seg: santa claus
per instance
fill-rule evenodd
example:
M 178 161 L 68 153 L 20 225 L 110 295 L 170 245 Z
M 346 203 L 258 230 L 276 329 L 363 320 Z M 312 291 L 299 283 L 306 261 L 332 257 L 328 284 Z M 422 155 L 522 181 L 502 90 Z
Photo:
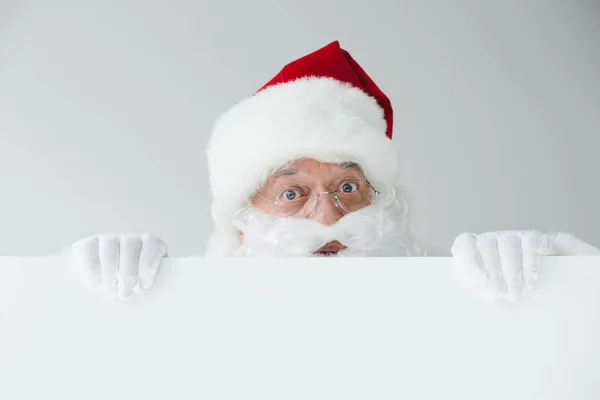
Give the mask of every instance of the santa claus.
M 415 256 L 424 255 L 412 238 L 406 206 L 400 194 L 398 157 L 392 143 L 393 113 L 391 102 L 349 53 L 334 42 L 287 65 L 254 95 L 244 100 L 219 117 L 214 127 L 207 151 L 212 195 L 212 216 L 215 227 L 207 246 L 207 256 L 219 257 L 304 256 L 342 257 L 353 256 Z M 545 234 L 535 231 L 502 231 L 479 234 L 465 233 L 458 236 L 451 247 L 458 271 L 462 272 L 494 299 L 513 299 L 530 290 L 537 277 L 541 258 L 547 255 L 577 255 L 600 254 L 599 250 L 568 234 L 560 233 Z M 126 299 L 138 289 L 143 290 L 152 285 L 161 260 L 167 253 L 167 245 L 160 239 L 150 235 L 132 235 L 105 234 L 83 239 L 72 245 L 76 264 L 85 271 L 94 287 L 102 288 L 105 296 Z

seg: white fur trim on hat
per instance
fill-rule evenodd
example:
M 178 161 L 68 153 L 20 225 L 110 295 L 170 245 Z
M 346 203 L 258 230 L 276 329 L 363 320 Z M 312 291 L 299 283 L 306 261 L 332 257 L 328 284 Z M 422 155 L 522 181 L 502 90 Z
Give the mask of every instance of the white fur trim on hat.
M 219 117 L 214 127 L 207 151 L 211 188 L 213 196 L 212 214 L 216 230 L 209 244 L 208 254 L 227 255 L 234 245 L 230 236 L 236 234 L 231 225 L 233 216 L 265 182 L 269 174 L 292 160 L 303 158 L 310 158 L 325 162 L 336 162 L 353 161 L 360 165 L 368 179 L 374 182 L 396 183 L 398 171 L 397 157 L 391 141 L 386 136 L 386 124 L 383 111 L 375 99 L 358 88 L 331 78 L 310 77 L 268 87 L 230 109 Z

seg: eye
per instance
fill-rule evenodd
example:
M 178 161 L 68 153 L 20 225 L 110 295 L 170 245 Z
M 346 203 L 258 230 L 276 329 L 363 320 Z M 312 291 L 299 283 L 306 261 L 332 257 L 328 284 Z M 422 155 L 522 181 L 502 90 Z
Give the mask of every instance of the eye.
M 340 187 L 339 191 L 342 193 L 352 193 L 357 191 L 358 189 L 358 184 L 354 182 L 344 182 Z
M 282 193 L 282 195 L 283 199 L 289 201 L 297 200 L 302 194 L 301 193 L 299 190 L 291 189 L 289 189 Z

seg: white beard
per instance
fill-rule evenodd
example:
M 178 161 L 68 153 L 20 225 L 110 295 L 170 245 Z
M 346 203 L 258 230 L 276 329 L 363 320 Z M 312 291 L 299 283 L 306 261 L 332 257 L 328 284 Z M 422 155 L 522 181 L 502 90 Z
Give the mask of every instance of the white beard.
M 247 207 L 238 213 L 233 225 L 243 233 L 243 245 L 235 251 L 234 256 L 251 257 L 297 257 L 320 256 L 314 252 L 325 244 L 337 240 L 347 247 L 336 253 L 336 257 L 363 257 L 418 256 L 420 251 L 412 239 L 412 233 L 407 223 L 405 205 L 392 198 L 385 202 L 374 204 L 346 215 L 330 227 L 306 218 L 276 218 L 255 207 Z

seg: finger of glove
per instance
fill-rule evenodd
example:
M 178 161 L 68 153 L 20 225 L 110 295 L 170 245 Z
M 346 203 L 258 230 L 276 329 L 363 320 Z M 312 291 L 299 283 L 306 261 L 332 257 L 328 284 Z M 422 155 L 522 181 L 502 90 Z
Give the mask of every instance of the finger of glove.
M 523 294 L 524 283 L 523 272 L 523 259 L 522 255 L 523 251 L 521 245 L 522 235 L 517 233 L 505 233 L 498 236 L 498 251 L 503 275 L 506 286 L 506 296 L 508 300 L 515 300 Z
M 597 248 L 579 239 L 573 235 L 568 233 L 556 233 L 550 235 L 552 245 L 555 251 L 555 254 L 561 256 L 577 256 L 596 255 L 600 255 L 600 249 Z
M 133 294 L 133 290 L 138 281 L 138 267 L 142 245 L 142 238 L 138 235 L 122 235 L 120 238 L 120 252 L 118 270 L 118 280 L 117 284 L 118 288 L 118 296 L 120 300 L 127 300 Z
M 117 297 L 117 277 L 120 253 L 120 244 L 118 236 L 110 234 L 112 235 L 103 235 L 99 237 L 99 255 L 102 280 L 102 287 L 104 298 L 111 299 Z
M 480 292 L 483 298 L 492 301 L 500 300 L 504 294 L 503 290 L 499 290 L 498 286 L 493 284 L 493 280 L 490 280 L 490 275 L 485 266 L 478 247 L 478 236 L 471 233 L 463 233 L 456 238 L 452 246 L 451 250 L 454 260 L 457 265 L 456 271 L 465 284 L 472 287 Z
M 483 267 L 486 271 L 488 278 L 489 285 L 494 288 L 496 292 L 504 297 L 507 291 L 506 282 L 502 267 L 498 244 L 500 235 L 496 232 L 489 232 L 477 236 L 477 247 L 479 252 Z
M 550 254 L 551 245 L 547 236 L 538 232 L 533 231 L 524 235 L 521 239 L 522 257 L 522 271 L 524 288 L 523 286 L 523 293 L 526 293 L 531 290 L 538 277 L 541 261 L 543 256 Z
M 82 239 L 74 243 L 71 247 L 71 255 L 77 269 L 81 271 L 85 281 L 93 290 L 99 290 L 101 285 L 102 279 L 99 255 L 99 240 L 98 236 L 93 236 L 88 238 Z
M 142 240 L 142 245 L 139 260 L 139 269 L 138 276 L 139 280 L 138 285 L 141 289 L 145 290 L 149 288 L 154 282 L 161 263 L 162 259 L 167 256 L 168 250 L 167 244 L 160 238 L 147 234 L 143 234 L 141 238 Z

